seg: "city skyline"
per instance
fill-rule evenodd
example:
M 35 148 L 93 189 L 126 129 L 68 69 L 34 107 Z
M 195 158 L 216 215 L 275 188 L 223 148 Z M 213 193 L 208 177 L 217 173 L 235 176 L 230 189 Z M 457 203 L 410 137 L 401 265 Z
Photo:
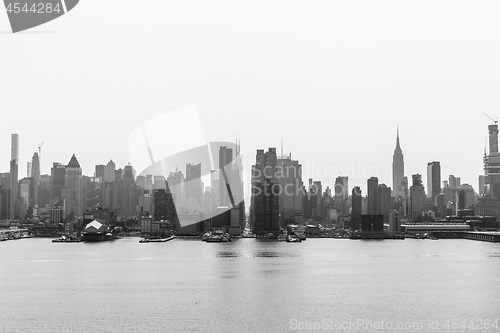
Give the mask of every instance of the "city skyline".
M 377 177 L 380 183 L 386 183 L 394 190 L 393 184 L 394 180 L 394 161 L 397 148 L 393 152 L 392 161 L 392 167 L 389 160 L 384 169 L 374 165 L 367 166 L 342 163 L 322 165 L 316 164 L 314 160 L 310 161 L 301 159 L 297 154 L 293 154 L 294 158 L 302 165 L 301 171 L 303 181 L 311 178 L 322 182 L 326 186 L 334 189 L 336 177 L 348 177 L 351 186 L 349 192 L 353 186 L 358 186 L 365 192 L 367 191 L 366 180 L 371 177 Z M 37 150 L 31 153 L 23 151 L 22 146 L 23 136 L 17 133 L 17 143 L 21 147 L 17 149 L 18 159 L 18 171 L 19 179 L 26 178 L 35 155 L 39 158 Z M 464 175 L 454 171 L 455 167 L 449 167 L 443 168 L 442 158 L 437 160 L 441 167 L 440 173 L 442 180 L 446 180 L 450 174 L 462 178 L 462 183 L 466 183 L 472 185 L 475 191 L 479 194 L 479 176 L 483 174 L 483 166 L 478 170 L 475 179 L 468 180 Z M 418 164 L 422 166 L 413 173 L 405 171 L 403 176 L 407 177 L 411 183 L 411 174 L 422 174 L 422 181 L 427 193 L 428 181 L 428 166 L 431 162 L 421 160 Z M 56 161 L 48 161 L 45 152 L 42 148 L 44 162 L 40 163 L 41 159 L 38 160 L 40 174 L 50 175 L 50 169 L 53 163 L 63 163 L 64 158 L 60 158 Z M 92 166 L 91 171 L 87 173 L 82 166 L 82 174 L 91 177 L 95 176 L 96 166 L 102 165 L 103 161 L 96 163 L 77 158 L 81 165 Z M 251 161 L 247 160 L 244 166 L 245 183 L 250 184 L 250 179 Z M 393 147 L 396 140 L 396 145 L 401 150 L 400 143 L 401 137 L 398 125 L 396 129 L 396 134 L 393 138 Z M 116 168 L 123 168 L 130 163 L 128 162 L 122 165 L 110 158 L 109 161 L 116 164 Z M 251 149 L 243 145 L 239 147 L 241 153 Z M 406 166 L 406 160 L 408 155 L 405 149 L 403 154 L 405 158 L 403 162 Z M 11 152 L 8 158 L 11 159 L 13 154 L 11 142 L 9 141 Z M 245 188 L 245 196 L 249 196 L 250 190 Z M 9 168 L 5 169 L 0 168 L 0 172 L 9 172 Z M 286 148 L 287 154 L 295 152 L 292 146 L 289 152 Z M 380 175 L 386 175 L 389 173 L 390 178 L 381 177 Z M 390 146 L 382 151 L 391 151 Z M 24 156 L 32 154 L 29 160 Z M 487 129 L 483 128 L 483 132 L 488 134 Z M 254 155 L 258 147 L 252 150 Z M 13 134 L 8 134 L 12 141 Z M 269 145 L 270 149 L 277 145 Z M 167 172 L 172 172 L 176 170 L 167 170 Z M 442 181 L 440 181 L 440 186 L 443 186 Z M 26 162 L 23 166 L 22 161 Z M 481 156 L 479 159 L 481 165 Z M 489 138 L 487 144 L 489 146 Z M 448 174 L 446 170 L 450 171 Z
M 285 152 L 290 151 L 302 164 L 333 165 L 344 168 L 377 166 L 379 180 L 392 186 L 391 163 L 396 129 L 399 124 L 406 174 L 426 174 L 424 169 L 429 161 L 440 161 L 443 175 L 454 174 L 476 187 L 478 174 L 482 168 L 480 157 L 484 148 L 485 128 L 490 122 L 482 113 L 495 117 L 500 115 L 500 105 L 497 100 L 500 46 L 494 33 L 499 27 L 500 4 L 491 1 L 488 5 L 468 2 L 462 4 L 423 2 L 416 3 L 384 2 L 378 4 L 322 3 L 311 7 L 295 2 L 296 6 L 267 5 L 260 24 L 255 25 L 254 18 L 261 15 L 261 11 L 235 6 L 198 4 L 203 10 L 193 13 L 190 5 L 161 3 L 151 19 L 165 22 L 164 31 L 122 22 L 123 33 L 113 37 L 118 48 L 111 48 L 102 22 L 83 31 L 77 29 L 87 24 L 85 5 L 72 14 L 72 31 L 78 38 L 62 41 L 66 20 L 62 19 L 43 25 L 49 31 L 61 26 L 61 33 L 38 35 L 29 33 L 2 37 L 4 48 L 19 51 L 2 54 L 7 79 L 1 83 L 3 116 L 8 120 L 8 133 L 20 133 L 20 174 L 24 173 L 26 163 L 42 142 L 41 170 L 46 174 L 53 162 L 65 162 L 73 153 L 79 158 L 84 174 L 91 174 L 94 164 L 112 159 L 122 167 L 129 162 L 127 139 L 133 129 L 148 119 L 183 106 L 196 104 L 208 141 L 233 141 L 236 135 L 241 136 L 243 156 L 253 156 L 257 148 L 278 147 L 283 135 Z M 138 45 L 132 53 L 135 59 L 147 59 L 135 67 L 122 55 L 129 52 L 129 45 Z M 7 133 L 0 136 L 0 153 L 10 150 Z M 47 46 L 34 63 L 29 56 L 33 48 Z M 120 11 L 120 21 L 136 13 L 125 5 Z M 0 156 L 0 170 L 9 169 L 9 159 L 4 152 Z M 89 48 L 82 48 L 86 43 L 104 49 L 104 59 Z M 463 163 L 463 151 L 469 151 L 476 156 Z M 350 183 L 365 187 L 364 179 L 356 180 L 350 175 Z M 8 20 L 0 21 L 4 31 L 9 29 Z M 61 67 L 71 69 L 70 73 L 54 70 Z M 183 38 L 171 32 L 183 30 Z M 162 13 L 175 13 L 165 20 Z M 277 21 L 275 15 L 286 19 Z

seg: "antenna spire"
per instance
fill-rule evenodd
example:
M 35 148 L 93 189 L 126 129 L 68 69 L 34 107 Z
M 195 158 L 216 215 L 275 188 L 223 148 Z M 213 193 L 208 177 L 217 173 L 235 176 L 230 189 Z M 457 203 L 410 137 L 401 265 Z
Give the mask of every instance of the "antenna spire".
M 283 159 L 283 135 L 281 135 L 281 155 Z

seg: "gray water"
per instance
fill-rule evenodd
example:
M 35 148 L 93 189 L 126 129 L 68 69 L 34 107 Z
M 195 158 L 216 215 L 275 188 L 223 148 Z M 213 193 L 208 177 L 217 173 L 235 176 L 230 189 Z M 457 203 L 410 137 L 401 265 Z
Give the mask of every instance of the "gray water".
M 139 244 L 137 238 L 125 238 L 113 242 L 91 243 L 51 243 L 49 239 L 34 238 L 0 242 L 0 331 L 31 332 L 138 332 L 142 331 L 175 332 L 398 332 L 406 331 L 437 332 L 496 332 L 498 328 L 489 326 L 500 319 L 500 244 L 463 240 L 403 240 L 365 241 L 341 239 L 310 239 L 301 243 L 290 243 L 265 240 L 241 239 L 228 243 L 205 243 L 198 240 L 176 239 L 166 243 Z

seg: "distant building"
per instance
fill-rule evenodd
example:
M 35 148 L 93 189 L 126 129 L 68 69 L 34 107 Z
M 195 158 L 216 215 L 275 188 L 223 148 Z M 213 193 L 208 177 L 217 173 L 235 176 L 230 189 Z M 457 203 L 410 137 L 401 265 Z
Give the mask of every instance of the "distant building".
M 167 220 L 167 196 L 166 189 L 157 189 L 155 190 L 154 191 L 154 221 L 160 221 Z
M 218 189 L 219 189 L 218 193 L 219 195 L 218 202 L 218 206 L 225 206 L 229 207 L 231 204 L 228 192 L 226 186 L 226 179 L 225 181 L 222 171 L 223 167 L 227 178 L 228 184 L 233 183 L 231 178 L 232 174 L 231 172 L 232 168 L 233 154 L 233 149 L 229 148 L 226 146 L 220 146 L 219 151 L 219 175 L 218 179 L 219 183 Z
M 110 160 L 104 169 L 104 182 L 114 182 L 116 177 L 116 164 L 111 160 Z
M 40 162 L 38 153 L 34 152 L 32 159 L 32 165 L 31 176 L 33 179 L 33 199 L 32 197 L 33 202 L 31 206 L 34 208 L 39 206 L 39 191 L 41 174 L 40 173 Z
M 433 204 L 436 205 L 436 198 L 439 193 L 441 193 L 441 173 L 440 162 L 433 161 L 428 163 L 427 168 L 427 197 L 432 199 Z
M 299 222 L 295 219 L 302 216 L 303 193 L 302 190 L 303 186 L 302 175 L 302 166 L 298 161 L 292 160 L 290 153 L 289 155 L 281 156 L 277 160 L 277 165 L 276 169 L 277 175 L 277 180 L 280 188 L 279 195 L 279 211 L 282 216 L 283 227 L 290 223 L 294 223 Z
M 82 195 L 82 170 L 78 161 L 74 153 L 65 168 L 65 187 L 70 190 L 70 211 L 64 212 L 68 215 L 72 214 L 75 216 L 82 216 L 83 212 L 82 210 L 83 206 Z
M 97 178 L 100 178 L 103 182 L 104 180 L 105 170 L 106 166 L 102 164 L 98 165 L 95 165 L 95 172 L 94 176 Z
M 426 199 L 424 187 L 421 181 L 421 174 L 413 174 L 412 177 L 412 186 L 410 189 L 410 215 L 414 216 L 414 217 L 418 216 L 422 216 L 422 212 L 424 211 L 426 203 Z
M 398 128 L 397 133 L 396 147 L 393 156 L 393 162 L 392 166 L 393 170 L 393 186 L 392 195 L 397 201 L 401 198 L 405 198 L 405 193 L 403 184 L 404 172 L 404 157 L 400 146 L 399 135 L 399 130 Z
M 362 195 L 360 187 L 357 186 L 353 188 L 352 193 L 352 201 L 351 222 L 351 230 L 359 230 L 361 226 L 362 204 Z
M 65 169 L 65 165 L 58 163 L 53 163 L 53 167 L 51 168 L 50 187 L 50 199 L 53 201 L 57 201 L 61 199 L 61 194 L 62 190 L 65 186 L 65 175 L 66 177 Z
M 384 222 L 389 222 L 389 215 L 392 210 L 392 205 L 391 188 L 389 187 L 385 184 L 382 184 L 378 185 L 378 195 L 377 193 L 378 201 L 378 206 L 377 213 L 384 216 Z
M 318 202 L 318 191 L 317 187 L 313 184 L 313 180 L 309 178 L 309 184 L 307 192 L 303 187 L 304 194 L 302 198 L 302 203 L 303 219 L 307 220 L 309 219 L 313 219 L 314 215 L 317 210 Z
M 492 216 L 496 217 L 497 221 L 500 221 L 500 200 L 492 196 L 483 196 L 478 198 L 478 202 L 476 206 L 475 207 L 475 211 L 474 211 L 476 216 Z
M 174 172 L 170 172 L 167 180 L 168 186 L 172 195 L 173 199 L 176 209 L 180 210 L 184 206 L 185 196 L 185 180 L 184 176 L 181 171 L 177 170 Z
M 340 176 L 335 179 L 334 198 L 334 208 L 337 212 L 341 212 L 342 215 L 347 215 L 346 204 L 349 196 L 348 177 L 346 176 Z
M 201 171 L 201 163 L 197 164 L 186 164 L 186 199 L 188 203 L 187 205 L 190 210 L 195 210 L 200 212 L 202 208 L 202 194 Z
M 279 191 L 279 185 L 276 176 L 277 159 L 276 148 L 269 148 L 268 152 L 264 153 L 264 150 L 257 150 L 256 159 L 256 164 L 252 166 L 252 193 L 251 214 L 254 231 L 256 233 L 271 232 L 275 232 L 279 230 Z
M 18 183 L 19 177 L 18 173 L 19 169 L 19 134 L 11 134 L 11 149 L 10 172 L 11 179 L 10 190 L 10 202 L 9 217 L 16 219 L 20 218 L 19 213 L 19 209 L 18 205 L 19 201 L 19 194 Z
M 485 195 L 491 196 L 500 199 L 500 154 L 498 150 L 498 126 L 496 123 L 488 126 L 489 136 L 489 154 L 487 155 L 485 154 L 483 158 L 484 167 L 485 183 Z
M 384 218 L 383 216 L 378 214 L 372 215 L 364 215 L 364 213 L 361 217 L 361 227 L 362 231 L 384 231 Z
M 378 178 L 376 177 L 372 177 L 367 180 L 367 197 L 368 195 L 367 201 L 368 199 L 367 208 L 367 214 L 369 215 L 373 215 L 378 214 L 379 201 L 378 198 Z

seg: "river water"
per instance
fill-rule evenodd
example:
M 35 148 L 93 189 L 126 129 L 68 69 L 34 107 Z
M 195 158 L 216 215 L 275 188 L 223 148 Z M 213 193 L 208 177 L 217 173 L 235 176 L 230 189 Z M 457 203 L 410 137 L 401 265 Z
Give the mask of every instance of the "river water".
M 204 243 L 199 240 L 175 239 L 166 243 L 138 243 L 139 239 L 131 237 L 103 243 L 51 243 L 50 239 L 36 238 L 0 242 L 0 331 L 17 332 L 282 332 L 500 332 L 500 244 L 465 240 L 386 240 L 310 239 L 301 243 L 288 243 L 269 240 L 239 239 L 229 243 Z

